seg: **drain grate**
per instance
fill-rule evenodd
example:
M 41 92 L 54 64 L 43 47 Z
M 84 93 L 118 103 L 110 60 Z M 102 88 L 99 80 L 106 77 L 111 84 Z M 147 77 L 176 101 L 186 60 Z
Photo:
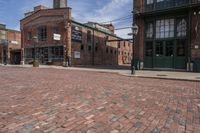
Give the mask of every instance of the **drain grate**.
M 169 75 L 161 74 L 156 75 L 162 77 L 168 76 Z

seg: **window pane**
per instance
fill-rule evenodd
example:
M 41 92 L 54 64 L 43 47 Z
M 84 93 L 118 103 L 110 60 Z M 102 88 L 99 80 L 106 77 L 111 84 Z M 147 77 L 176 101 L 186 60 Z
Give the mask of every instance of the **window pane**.
M 187 23 L 185 19 L 181 19 L 176 22 L 178 22 L 177 25 L 177 36 L 180 37 L 185 37 L 187 33 Z
M 168 56 L 173 56 L 174 54 L 173 49 L 174 45 L 173 41 L 167 41 L 166 44 L 165 55 Z
M 185 49 L 186 45 L 185 47 L 186 41 L 184 40 L 178 40 L 177 43 L 177 56 L 185 56 Z
M 163 42 L 156 42 L 156 56 L 162 56 L 163 54 Z
M 146 45 L 146 56 L 151 56 L 152 58 L 153 54 L 153 42 L 147 42 Z

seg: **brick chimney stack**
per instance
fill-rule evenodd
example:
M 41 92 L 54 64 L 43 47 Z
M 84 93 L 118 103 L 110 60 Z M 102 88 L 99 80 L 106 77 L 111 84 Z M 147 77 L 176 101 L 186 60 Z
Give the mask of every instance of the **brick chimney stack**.
M 67 0 L 53 0 L 53 8 L 66 8 L 67 6 Z

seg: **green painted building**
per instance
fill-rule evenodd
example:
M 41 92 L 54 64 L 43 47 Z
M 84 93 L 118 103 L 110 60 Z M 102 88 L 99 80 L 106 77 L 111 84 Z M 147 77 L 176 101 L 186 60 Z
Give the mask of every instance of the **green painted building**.
M 139 27 L 139 33 L 136 38 L 135 51 L 135 55 L 134 57 L 136 66 L 141 69 L 160 69 L 169 70 L 196 71 L 200 71 L 200 0 L 135 0 L 134 9 L 136 22 Z

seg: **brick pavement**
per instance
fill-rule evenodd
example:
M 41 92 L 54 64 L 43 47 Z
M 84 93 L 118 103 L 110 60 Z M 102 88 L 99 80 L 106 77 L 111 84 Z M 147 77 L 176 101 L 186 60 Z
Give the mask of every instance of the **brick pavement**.
M 115 74 L 95 72 L 49 69 L 29 68 L 12 68 L 0 67 L 0 133 L 75 133 L 132 133 L 136 132 L 141 133 L 157 133 L 161 132 L 180 133 L 200 133 L 200 82 L 178 81 L 154 79 L 146 79 L 130 77 L 126 77 Z

